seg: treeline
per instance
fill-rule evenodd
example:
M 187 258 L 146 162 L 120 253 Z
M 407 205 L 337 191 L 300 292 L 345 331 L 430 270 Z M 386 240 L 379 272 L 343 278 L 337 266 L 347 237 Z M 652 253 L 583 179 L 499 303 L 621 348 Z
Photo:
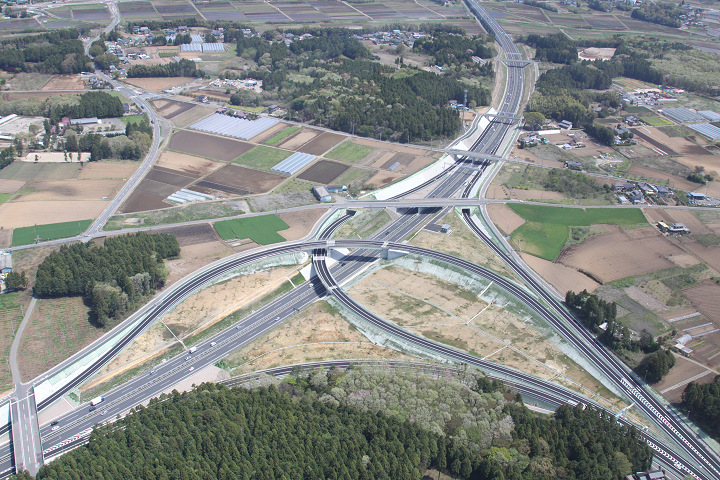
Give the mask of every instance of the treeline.
M 492 58 L 495 54 L 495 50 L 488 42 L 489 38 L 484 36 L 475 36 L 469 37 L 450 34 L 435 34 L 434 36 L 416 39 L 413 45 L 413 50 L 433 56 L 434 63 L 438 65 L 450 65 L 456 63 L 473 63 L 472 56 L 476 56 L 482 58 Z
M 615 133 L 613 129 L 604 125 L 596 123 L 592 123 L 584 127 L 584 131 L 589 135 L 605 145 L 609 146 L 613 146 L 615 138 Z
M 174 236 L 166 234 L 149 234 L 141 232 L 136 234 L 108 237 L 102 246 L 91 242 L 62 246 L 59 251 L 49 254 L 38 267 L 35 284 L 33 288 L 34 294 L 40 297 L 57 297 L 79 295 L 86 296 L 98 321 L 103 326 L 108 319 L 121 315 L 146 295 L 163 285 L 166 275 L 162 259 L 179 256 L 180 251 L 179 244 Z
M 667 26 L 677 28 L 681 27 L 682 23 L 680 18 L 685 12 L 679 5 L 671 3 L 651 2 L 646 2 L 638 7 L 633 9 L 631 13 L 632 18 L 648 22 Z
M 11 164 L 15 160 L 16 152 L 15 147 L 11 145 L 0 151 L 0 170 Z
M 197 69 L 195 61 L 187 59 L 181 59 L 177 62 L 173 62 L 165 64 L 155 65 L 134 65 L 128 69 L 127 74 L 128 78 L 153 77 L 205 77 L 205 71 Z
M 56 119 L 66 116 L 72 119 L 91 117 L 104 118 L 121 117 L 124 113 L 122 102 L 119 97 L 100 91 L 92 91 L 80 95 L 78 104 L 59 105 L 47 116 Z
M 279 385 L 250 390 L 205 384 L 190 392 L 165 395 L 150 401 L 147 408 L 140 406 L 114 424 L 97 428 L 86 446 L 79 447 L 40 469 L 36 479 L 91 478 L 142 478 L 146 479 L 199 478 L 191 472 L 203 472 L 203 477 L 225 479 L 339 478 L 346 479 L 421 479 L 428 469 L 436 469 L 459 479 L 508 480 L 537 480 L 555 477 L 571 480 L 622 479 L 629 473 L 649 468 L 651 452 L 635 428 L 619 425 L 612 415 L 581 406 L 561 406 L 552 417 L 534 414 L 488 379 L 464 386 L 453 379 L 432 380 L 404 375 L 383 375 L 379 378 L 360 372 L 333 371 L 294 375 Z M 484 436 L 454 415 L 460 410 L 492 417 L 499 430 Z M 405 407 L 417 395 L 428 398 L 427 409 L 416 411 Z M 424 421 L 415 421 L 415 414 L 437 417 L 441 429 L 428 428 Z M 376 403 L 376 407 L 368 408 L 363 403 Z M 457 398 L 456 391 L 467 392 Z M 444 402 L 446 391 L 451 398 Z
M 138 160 L 143 158 L 151 146 L 152 140 L 152 129 L 146 120 L 138 124 L 129 123 L 124 133 L 102 135 L 94 133 L 88 133 L 77 138 L 74 133 L 68 132 L 65 139 L 64 150 L 70 152 L 91 152 L 90 161 L 98 161 L 103 159 L 114 158 L 124 160 Z
M 720 440 L 720 375 L 715 377 L 713 383 L 701 385 L 695 382 L 690 382 L 686 387 L 683 393 L 681 406 L 686 409 L 691 418 L 698 423 L 712 436 L 717 440 Z
M 83 42 L 79 39 L 80 31 L 74 28 L 57 30 L 47 33 L 19 37 L 9 40 L 5 40 L 0 43 L 0 69 L 12 72 L 34 72 L 50 74 L 65 74 L 78 73 L 92 69 L 92 62 L 84 53 Z
M 554 168 L 547 173 L 547 177 L 544 183 L 544 189 L 558 192 L 573 198 L 592 198 L 603 192 L 593 178 L 585 174 L 567 169 Z
M 536 34 L 531 34 L 525 37 L 522 37 L 518 40 L 536 49 L 535 59 L 541 61 L 547 61 L 555 63 L 560 63 L 569 64 L 578 61 L 578 54 L 576 44 L 565 35 L 561 33 L 544 36 Z
M 629 352 L 642 352 L 646 354 L 635 368 L 636 373 L 650 383 L 658 383 L 665 376 L 675 363 L 675 358 L 672 352 L 661 349 L 659 344 L 648 331 L 643 330 L 638 339 L 634 339 L 629 329 L 616 319 L 617 309 L 615 302 L 606 302 L 598 296 L 584 290 L 577 294 L 571 291 L 566 292 L 566 304 L 575 314 L 578 319 L 592 332 L 598 335 L 598 339 L 611 350 L 618 353 Z M 599 327 L 605 323 L 604 329 Z
M 524 0 L 523 3 L 527 5 L 543 9 L 549 11 L 557 13 L 558 11 L 557 7 L 547 2 L 538 0 Z

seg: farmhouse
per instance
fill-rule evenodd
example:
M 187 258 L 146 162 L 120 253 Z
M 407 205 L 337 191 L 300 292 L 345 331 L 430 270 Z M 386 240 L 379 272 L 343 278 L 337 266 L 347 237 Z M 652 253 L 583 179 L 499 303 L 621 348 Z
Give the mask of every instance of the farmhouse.
M 562 120 L 558 125 L 560 128 L 569 130 L 572 129 L 573 125 L 573 123 L 567 120 Z
M 685 224 L 681 223 L 674 223 L 668 228 L 668 232 L 673 233 L 677 233 L 681 234 L 690 233 L 690 231 Z
M 570 169 L 573 170 L 578 170 L 578 171 L 582 170 L 582 163 L 574 161 L 566 161 L 565 163 L 565 167 Z
M 12 268 L 12 258 L 11 253 L 5 252 L 0 252 L 0 274 L 4 275 L 13 271 Z
M 324 188 L 330 193 L 341 193 L 345 191 L 347 191 L 347 186 L 343 185 L 328 185 Z
M 329 193 L 326 187 L 322 186 L 316 186 L 311 189 L 313 194 L 320 202 L 329 202 L 333 200 Z

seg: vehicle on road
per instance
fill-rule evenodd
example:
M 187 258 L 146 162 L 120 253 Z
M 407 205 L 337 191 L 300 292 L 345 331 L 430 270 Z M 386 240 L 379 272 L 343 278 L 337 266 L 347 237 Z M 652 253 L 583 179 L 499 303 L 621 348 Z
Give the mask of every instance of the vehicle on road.
M 190 371 L 194 371 L 194 369 L 196 368 L 192 367 L 188 370 Z
M 59 421 L 55 420 L 57 421 L 52 421 L 51 424 L 51 426 L 55 426 L 59 424 Z
M 198 347 L 196 346 L 194 346 L 190 348 L 188 352 L 189 353 L 191 354 L 198 350 Z
M 60 427 L 57 425 L 55 425 L 51 427 L 51 431 L 54 431 L 58 429 Z
M 210 345 L 212 347 L 214 347 L 216 344 L 216 342 L 211 342 Z
M 101 413 L 101 415 L 106 415 L 108 412 L 108 410 L 103 410 Z
M 88 411 L 91 412 L 95 411 L 96 409 L 96 407 L 95 406 L 91 406 Z
M 94 398 L 90 401 L 90 405 L 92 406 L 95 406 L 104 401 L 104 397 L 103 396 L 99 396 Z

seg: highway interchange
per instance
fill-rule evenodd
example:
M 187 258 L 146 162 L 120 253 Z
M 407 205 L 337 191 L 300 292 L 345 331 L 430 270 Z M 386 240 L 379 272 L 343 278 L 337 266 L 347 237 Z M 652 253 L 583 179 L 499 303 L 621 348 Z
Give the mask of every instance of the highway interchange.
M 490 280 L 519 299 L 554 326 L 557 331 L 611 380 L 673 442 L 648 437 L 648 442 L 671 469 L 703 479 L 720 478 L 720 463 L 715 453 L 702 442 L 609 352 L 601 345 L 520 265 L 477 226 L 468 209 L 462 211 L 463 219 L 526 283 L 532 292 L 488 270 L 456 257 L 401 243 L 412 232 L 445 214 L 449 208 L 428 206 L 408 210 L 375 237 L 365 241 L 332 240 L 331 236 L 354 212 L 348 211 L 329 224 L 314 241 L 289 243 L 255 251 L 221 261 L 178 284 L 144 309 L 145 319 L 115 347 L 71 383 L 37 405 L 39 411 L 86 380 L 152 323 L 198 288 L 244 265 L 282 254 L 303 251 L 313 252 L 313 265 L 317 276 L 272 301 L 222 332 L 201 342 L 198 351 L 192 354 L 183 353 L 105 394 L 106 399 L 96 411 L 81 407 L 57 419 L 60 428 L 53 430 L 48 424 L 39 429 L 45 458 L 49 458 L 85 442 L 93 425 L 121 414 L 166 390 L 205 366 L 212 365 L 238 348 L 256 339 L 320 298 L 330 295 L 347 310 L 395 338 L 402 339 L 418 348 L 451 361 L 475 365 L 521 392 L 554 405 L 565 403 L 592 403 L 584 397 L 558 386 L 504 366 L 483 361 L 476 357 L 412 334 L 376 316 L 354 301 L 341 288 L 343 282 L 359 273 L 383 251 L 403 252 L 443 261 Z M 471 148 L 474 152 L 494 156 L 515 125 L 502 119 L 517 114 L 523 93 L 523 65 L 508 66 L 508 81 L 498 117 L 494 118 Z M 437 184 L 426 197 L 450 199 L 460 192 L 461 197 L 467 197 L 489 163 L 464 158 L 435 178 L 403 194 L 415 193 Z M 520 60 L 520 54 L 510 38 L 476 1 L 466 2 L 492 32 L 509 60 Z M 327 262 L 328 248 L 353 248 L 352 254 L 331 268 Z M 130 185 L 116 200 L 129 194 L 151 165 L 152 161 L 143 164 L 145 168 L 125 186 Z M 0 461 L 0 470 L 7 474 L 13 470 L 12 451 L 7 451 Z M 119 205 L 119 201 L 108 215 L 97 219 L 89 233 L 96 233 Z M 159 121 L 155 121 L 154 149 L 160 142 Z M 127 93 L 142 105 L 142 99 L 129 89 Z M 473 164 L 471 169 L 461 168 L 463 163 Z

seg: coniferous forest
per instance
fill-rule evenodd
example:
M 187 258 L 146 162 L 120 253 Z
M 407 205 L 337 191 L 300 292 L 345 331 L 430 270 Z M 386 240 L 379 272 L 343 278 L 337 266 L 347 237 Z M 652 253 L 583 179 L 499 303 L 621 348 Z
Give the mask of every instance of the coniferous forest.
M 563 406 L 551 417 L 534 414 L 498 383 L 483 377 L 435 380 L 404 375 L 376 375 L 355 369 L 347 373 L 334 371 L 294 376 L 280 384 L 251 390 L 204 384 L 193 391 L 162 396 L 115 423 L 96 429 L 89 443 L 41 468 L 36 479 L 116 479 L 141 478 L 145 480 L 206 479 L 421 479 L 428 469 L 440 470 L 462 479 L 495 480 L 537 480 L 555 477 L 567 479 L 621 479 L 630 472 L 648 468 L 651 454 L 636 430 L 618 425 L 612 417 L 588 408 Z M 460 418 L 484 417 L 474 425 Z M 432 427 L 438 419 L 442 419 L 442 429 Z M 25 472 L 18 478 L 31 478 Z M 476 432 L 489 428 L 483 435 Z

